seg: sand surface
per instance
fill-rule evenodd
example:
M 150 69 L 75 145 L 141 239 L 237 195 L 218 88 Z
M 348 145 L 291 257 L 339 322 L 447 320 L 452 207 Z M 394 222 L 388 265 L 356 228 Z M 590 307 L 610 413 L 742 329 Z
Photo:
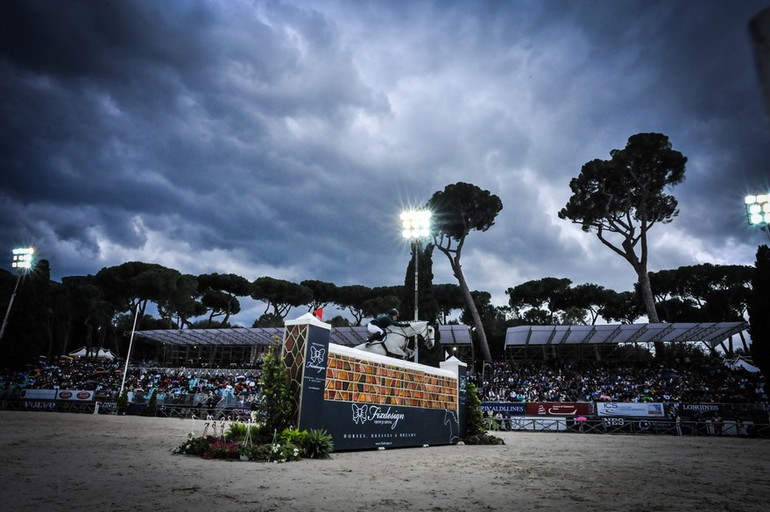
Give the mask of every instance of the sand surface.
M 58 413 L 0 411 L 0 511 L 208 511 L 237 512 L 266 511 L 474 511 L 478 510 L 665 511 L 763 511 L 770 510 L 770 439 L 500 432 L 505 446 L 446 446 L 337 453 L 329 460 L 305 460 L 283 464 L 210 460 L 170 453 L 191 433 L 202 435 L 204 422 L 190 420 Z

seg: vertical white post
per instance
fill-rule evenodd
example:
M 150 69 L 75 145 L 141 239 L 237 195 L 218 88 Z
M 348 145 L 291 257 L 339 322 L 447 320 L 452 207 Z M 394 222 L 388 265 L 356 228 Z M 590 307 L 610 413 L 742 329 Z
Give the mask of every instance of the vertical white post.
M 137 324 L 139 304 L 137 304 L 135 311 L 135 316 L 132 328 L 129 345 L 128 351 L 124 368 L 122 381 L 118 397 L 122 396 L 124 390 L 131 353 L 135 330 Z

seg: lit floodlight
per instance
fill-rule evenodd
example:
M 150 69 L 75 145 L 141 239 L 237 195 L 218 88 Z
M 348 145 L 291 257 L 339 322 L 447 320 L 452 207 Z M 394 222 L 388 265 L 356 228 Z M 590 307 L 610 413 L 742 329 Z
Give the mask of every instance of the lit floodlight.
M 430 224 L 431 212 L 426 210 L 413 210 L 402 212 L 400 216 L 402 227 L 402 236 L 407 239 L 417 239 L 427 237 L 430 235 Z
M 34 253 L 34 248 L 17 248 L 12 251 L 13 256 L 12 263 L 12 268 L 23 269 L 30 269 L 32 266 L 32 261 Z
M 758 194 L 756 195 L 747 195 L 744 200 L 749 224 L 753 226 L 758 226 L 766 230 L 770 224 L 770 194 Z

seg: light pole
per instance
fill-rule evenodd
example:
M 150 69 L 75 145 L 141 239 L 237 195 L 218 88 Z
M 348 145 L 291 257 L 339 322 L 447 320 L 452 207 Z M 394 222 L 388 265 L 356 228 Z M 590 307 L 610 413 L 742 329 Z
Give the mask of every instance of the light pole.
M 126 358 L 122 379 L 121 385 L 118 396 L 121 397 L 124 391 L 132 348 L 134 336 L 136 328 L 139 308 L 139 304 L 137 303 L 134 314 L 134 319 L 131 333 L 130 338 L 129 346 Z
M 413 255 L 415 263 L 414 270 L 414 321 L 419 320 L 419 295 L 418 297 L 419 255 L 420 243 L 421 239 L 430 236 L 430 224 L 431 212 L 427 210 L 409 210 L 401 213 L 400 217 L 402 224 L 402 234 L 404 238 L 411 241 Z
M 749 195 L 745 196 L 745 204 L 749 225 L 756 226 L 765 231 L 770 240 L 770 193 L 767 194 Z
M 0 329 L 0 341 L 2 341 L 6 329 L 9 316 L 22 276 L 31 268 L 34 252 L 34 248 L 17 248 L 12 251 L 13 256 L 12 263 L 12 267 L 18 270 L 18 277 L 6 311 L 2 326 Z

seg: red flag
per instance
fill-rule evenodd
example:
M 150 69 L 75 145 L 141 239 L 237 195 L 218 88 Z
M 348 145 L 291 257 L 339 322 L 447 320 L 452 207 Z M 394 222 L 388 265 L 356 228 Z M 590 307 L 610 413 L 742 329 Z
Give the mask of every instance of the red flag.
M 322 320 L 323 312 L 323 308 L 318 308 L 313 311 L 313 314 L 318 318 Z

